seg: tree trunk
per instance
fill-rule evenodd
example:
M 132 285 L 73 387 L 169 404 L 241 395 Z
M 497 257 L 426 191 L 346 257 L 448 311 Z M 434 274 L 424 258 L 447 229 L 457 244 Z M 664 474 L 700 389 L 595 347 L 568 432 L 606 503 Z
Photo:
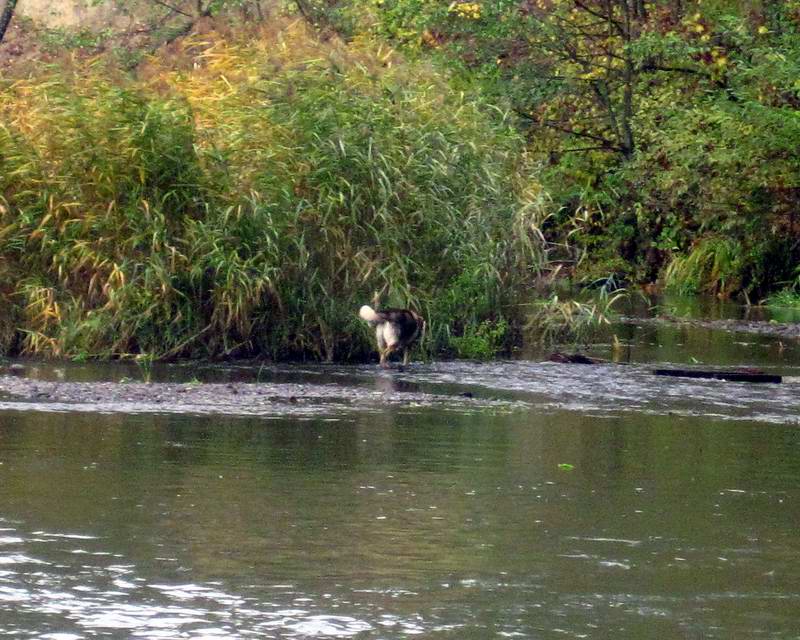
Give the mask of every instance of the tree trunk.
M 634 27 L 636 19 L 635 10 L 637 4 L 636 0 L 633 3 L 633 10 L 627 0 L 623 0 L 622 4 L 624 23 L 624 38 L 626 46 L 624 50 L 625 66 L 623 74 L 623 98 L 621 118 L 621 125 L 623 137 L 622 141 L 623 153 L 626 158 L 630 158 L 633 154 L 635 146 L 632 125 L 634 113 L 633 100 L 636 78 L 635 66 L 627 47 L 634 39 Z
M 5 6 L 0 14 L 0 42 L 2 42 L 8 27 L 10 23 L 17 4 L 17 0 L 6 0 Z

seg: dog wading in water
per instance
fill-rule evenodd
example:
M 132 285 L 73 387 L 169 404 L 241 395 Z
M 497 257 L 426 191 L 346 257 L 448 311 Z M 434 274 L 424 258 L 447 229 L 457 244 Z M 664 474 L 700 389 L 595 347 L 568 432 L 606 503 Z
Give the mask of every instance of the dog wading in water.
M 408 365 L 409 349 L 414 341 L 418 339 L 424 330 L 425 322 L 416 312 L 406 309 L 387 309 L 380 311 L 376 311 L 367 305 L 363 305 L 359 312 L 359 316 L 375 328 L 377 345 L 380 357 L 380 365 L 385 368 L 389 368 L 388 359 L 393 352 L 403 350 L 403 364 Z

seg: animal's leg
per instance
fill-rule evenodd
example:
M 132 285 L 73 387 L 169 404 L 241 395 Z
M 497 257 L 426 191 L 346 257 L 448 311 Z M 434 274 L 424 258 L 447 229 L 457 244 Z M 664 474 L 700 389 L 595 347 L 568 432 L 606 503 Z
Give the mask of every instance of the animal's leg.
M 409 349 L 405 347 L 404 351 L 403 362 L 403 366 L 407 366 L 409 363 Z
M 376 337 L 377 347 L 379 352 L 380 364 L 381 367 L 386 367 L 387 350 L 387 346 L 386 341 L 383 334 L 383 325 L 379 325 L 376 329 Z
M 389 361 L 388 362 L 389 357 L 397 348 L 397 344 L 393 344 L 386 347 L 382 354 L 381 366 L 385 368 L 390 368 Z
M 398 338 L 396 329 L 392 323 L 382 323 L 378 328 L 376 333 L 379 349 L 381 352 L 381 366 L 385 368 L 389 368 L 389 356 L 399 348 Z

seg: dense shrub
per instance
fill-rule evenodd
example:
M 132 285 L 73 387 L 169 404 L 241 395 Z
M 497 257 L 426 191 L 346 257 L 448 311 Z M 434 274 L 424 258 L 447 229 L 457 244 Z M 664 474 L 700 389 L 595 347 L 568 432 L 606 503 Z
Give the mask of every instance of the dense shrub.
M 529 149 L 547 162 L 541 180 L 553 199 L 553 214 L 545 230 L 547 238 L 565 247 L 558 258 L 576 280 L 586 283 L 611 275 L 652 283 L 669 269 L 669 283 L 686 291 L 761 295 L 794 278 L 800 259 L 800 245 L 796 242 L 800 204 L 800 118 L 800 4 L 795 0 L 635 0 L 549 0 L 545 2 L 473 2 L 427 3 L 416 0 L 387 0 L 368 5 L 378 32 L 424 57 L 442 60 L 467 83 L 476 83 L 511 104 L 529 138 Z
M 382 304 L 414 306 L 428 318 L 427 349 L 448 349 L 452 339 L 486 322 L 514 321 L 514 297 L 543 260 L 536 230 L 541 196 L 520 139 L 502 113 L 476 98 L 453 92 L 437 74 L 421 65 L 411 67 L 365 46 L 322 45 L 297 26 L 258 43 L 234 44 L 216 36 L 185 41 L 182 59 L 167 67 L 153 60 L 137 79 L 120 79 L 97 64 L 46 73 L 1 88 L 0 96 L 0 295 L 13 320 L 0 334 L 3 350 L 66 356 L 149 354 L 164 356 L 243 354 L 331 359 L 359 358 L 372 349 L 366 328 L 356 317 L 357 308 L 379 296 Z

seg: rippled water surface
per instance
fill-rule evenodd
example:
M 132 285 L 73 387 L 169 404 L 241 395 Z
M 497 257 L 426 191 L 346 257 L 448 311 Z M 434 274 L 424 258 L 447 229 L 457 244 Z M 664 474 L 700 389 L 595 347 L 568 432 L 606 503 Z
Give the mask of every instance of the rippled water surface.
M 374 367 L 324 366 L 169 368 L 157 371 L 141 397 L 137 386 L 111 385 L 91 394 L 76 383 L 137 376 L 135 369 L 27 365 L 25 381 L 41 385 L 28 398 L 0 391 L 0 636 L 73 640 L 84 638 L 492 638 L 797 638 L 800 627 L 800 384 L 767 385 L 655 378 L 651 363 L 758 365 L 791 376 L 800 375 L 793 344 L 710 332 L 630 327 L 623 339 L 622 363 L 597 366 L 542 364 L 533 359 L 488 363 L 426 363 L 385 374 Z M 158 380 L 185 386 L 173 395 Z M 597 351 L 612 357 L 611 345 Z

